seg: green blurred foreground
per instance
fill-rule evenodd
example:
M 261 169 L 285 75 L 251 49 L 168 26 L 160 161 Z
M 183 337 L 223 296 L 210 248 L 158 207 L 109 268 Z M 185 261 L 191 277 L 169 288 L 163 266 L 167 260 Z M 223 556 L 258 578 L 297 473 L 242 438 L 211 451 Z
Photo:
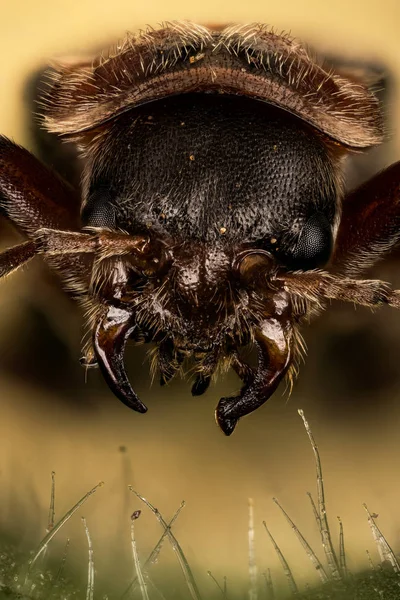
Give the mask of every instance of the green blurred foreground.
M 303 590 L 298 587 L 289 565 L 279 547 L 279 541 L 273 538 L 265 522 L 264 528 L 279 558 L 282 568 L 282 576 L 275 582 L 269 571 L 258 575 L 254 554 L 254 527 L 253 504 L 249 500 L 248 561 L 249 580 L 240 582 L 240 592 L 234 572 L 219 582 L 209 570 L 208 574 L 214 586 L 214 592 L 205 594 L 200 588 L 182 549 L 173 532 L 173 526 L 183 507 L 184 501 L 170 520 L 166 521 L 160 511 L 130 486 L 130 490 L 141 503 L 144 509 L 151 511 L 160 525 L 160 536 L 148 557 L 143 557 L 136 541 L 136 525 L 142 510 L 136 510 L 131 516 L 130 534 L 132 565 L 132 579 L 128 586 L 118 581 L 109 581 L 106 586 L 96 581 L 95 559 L 90 532 L 85 519 L 81 518 L 87 542 L 87 562 L 78 572 L 76 566 L 68 568 L 71 557 L 68 539 L 61 557 L 52 556 L 51 542 L 64 525 L 103 484 L 99 483 L 85 494 L 59 521 L 55 522 L 55 476 L 53 472 L 47 531 L 46 535 L 34 551 L 27 556 L 17 551 L 15 545 L 0 541 L 0 599 L 51 600 L 70 600 L 74 598 L 106 600 L 170 600 L 211 600 L 215 599 L 238 600 L 285 600 L 291 598 L 315 600 L 400 600 L 400 563 L 376 522 L 378 515 L 369 512 L 368 507 L 364 505 L 369 525 L 380 559 L 380 564 L 374 564 L 368 552 L 369 570 L 354 574 L 348 571 L 345 547 L 345 533 L 339 518 L 340 535 L 338 545 L 332 539 L 326 510 L 322 468 L 318 448 L 303 411 L 299 411 L 314 454 L 317 477 L 316 503 L 310 493 L 309 496 L 317 527 L 319 528 L 325 561 L 320 560 L 308 543 L 306 538 L 280 504 L 277 499 L 273 499 L 290 525 L 321 581 L 321 585 Z M 153 578 L 152 565 L 158 562 L 164 546 L 170 543 L 180 567 L 182 577 L 176 581 L 165 572 L 164 585 L 162 573 L 158 573 L 157 584 Z

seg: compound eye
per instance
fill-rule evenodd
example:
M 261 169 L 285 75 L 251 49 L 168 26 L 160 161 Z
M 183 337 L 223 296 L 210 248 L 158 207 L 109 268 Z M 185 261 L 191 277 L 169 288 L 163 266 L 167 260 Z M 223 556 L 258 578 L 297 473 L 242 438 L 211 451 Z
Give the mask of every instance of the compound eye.
M 111 201 L 111 195 L 103 189 L 95 190 L 89 197 L 88 200 L 83 208 L 81 217 L 83 226 L 115 229 L 115 211 Z
M 294 249 L 292 256 L 295 268 L 303 270 L 308 270 L 320 267 L 326 264 L 330 257 L 333 245 L 332 228 L 326 216 L 322 212 L 316 213 L 307 221 L 302 230 L 297 244 Z

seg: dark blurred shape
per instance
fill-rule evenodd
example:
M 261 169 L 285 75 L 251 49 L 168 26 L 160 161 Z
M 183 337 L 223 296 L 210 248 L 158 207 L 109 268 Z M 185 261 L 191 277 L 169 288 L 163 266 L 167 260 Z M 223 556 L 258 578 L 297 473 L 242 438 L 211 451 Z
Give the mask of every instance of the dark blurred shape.
M 39 98 L 43 96 L 48 88 L 46 81 L 46 74 L 49 70 L 45 69 L 33 74 L 26 84 L 25 91 L 25 101 L 27 109 L 26 117 L 27 127 L 32 139 L 34 152 L 37 157 L 48 166 L 52 168 L 56 171 L 68 182 L 75 188 L 79 190 L 82 167 L 75 145 L 61 140 L 57 135 L 48 133 L 44 129 L 40 127 L 38 118 L 35 116 L 40 112 L 38 102 Z
M 44 313 L 35 304 L 29 304 L 26 309 L 24 321 L 14 335 L 13 342 L 2 350 L 1 369 L 27 384 L 43 387 L 53 391 L 59 396 L 67 396 L 69 401 L 75 401 L 81 403 L 82 399 L 78 389 L 83 387 L 84 373 L 79 364 L 71 354 L 67 344 L 54 329 Z
M 377 395 L 383 395 L 393 389 L 400 386 L 400 372 L 398 368 L 398 357 L 400 353 L 400 339 L 397 348 L 392 347 L 384 334 L 372 327 L 367 327 L 361 323 L 359 327 L 347 331 L 343 330 L 339 332 L 331 331 L 321 344 L 316 371 L 317 377 L 317 384 L 321 389 L 321 397 L 328 408 L 330 404 L 343 415 L 343 410 L 359 413 L 360 409 L 364 410 L 376 410 Z

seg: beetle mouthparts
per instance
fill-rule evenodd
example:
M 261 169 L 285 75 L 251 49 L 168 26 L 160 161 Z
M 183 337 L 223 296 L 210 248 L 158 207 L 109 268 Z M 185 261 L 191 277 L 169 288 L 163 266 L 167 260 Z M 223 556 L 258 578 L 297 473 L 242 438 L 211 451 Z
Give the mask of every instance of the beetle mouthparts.
M 226 436 L 230 436 L 233 432 L 238 422 L 239 417 L 234 417 L 229 415 L 230 408 L 232 407 L 232 401 L 237 399 L 235 398 L 221 398 L 215 411 L 215 418 L 218 425 L 222 431 Z
M 131 312 L 124 309 L 109 305 L 98 321 L 95 328 L 93 338 L 93 344 L 98 363 L 104 377 L 110 388 L 117 397 L 129 408 L 141 413 L 145 413 L 147 409 L 146 405 L 142 403 L 130 385 L 124 366 L 124 353 L 126 342 L 137 326 L 136 326 Z
M 240 418 L 251 413 L 265 403 L 276 389 L 290 366 L 292 359 L 294 338 L 293 337 L 293 329 L 289 316 L 285 315 L 282 319 L 268 318 L 259 323 L 254 332 L 254 339 L 258 354 L 258 368 L 254 372 L 237 397 L 231 397 L 221 398 L 216 409 L 215 415 L 217 423 L 223 432 L 228 436 L 232 434 Z

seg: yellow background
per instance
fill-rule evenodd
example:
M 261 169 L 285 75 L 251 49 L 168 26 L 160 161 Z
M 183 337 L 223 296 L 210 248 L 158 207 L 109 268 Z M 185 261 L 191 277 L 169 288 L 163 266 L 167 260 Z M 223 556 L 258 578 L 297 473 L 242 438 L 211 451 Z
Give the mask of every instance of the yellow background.
M 325 404 L 325 392 L 335 385 L 335 371 L 316 373 L 317 356 L 332 331 L 347 331 L 361 324 L 369 331 L 379 332 L 387 355 L 399 348 L 400 315 L 385 309 L 375 316 L 361 309 L 334 307 L 305 333 L 311 351 L 289 402 L 278 392 L 260 412 L 241 422 L 233 438 L 223 438 L 213 422 L 213 410 L 219 397 L 239 387 L 233 376 L 215 385 L 204 398 L 192 399 L 188 383 L 175 382 L 161 392 L 156 382 L 150 390 L 147 378 L 141 377 L 137 389 L 150 408 L 148 415 L 130 414 L 104 387 L 100 396 L 88 390 L 88 403 L 82 412 L 59 402 L 56 396 L 4 375 L 1 380 L 0 448 L 1 490 L 1 524 L 9 527 L 21 522 L 21 543 L 34 544 L 45 530 L 51 470 L 57 470 L 57 516 L 102 478 L 107 482 L 83 511 L 91 529 L 98 575 L 107 578 L 111 570 L 126 578 L 131 568 L 129 550 L 129 515 L 138 505 L 125 489 L 128 482 L 133 484 L 168 516 L 184 497 L 188 505 L 176 525 L 176 533 L 201 578 L 210 568 L 220 579 L 224 573 L 238 582 L 247 570 L 247 498 L 254 497 L 256 520 L 256 556 L 261 571 L 270 565 L 275 578 L 282 576 L 277 559 L 260 524 L 265 518 L 300 581 L 317 581 L 307 558 L 271 498 L 276 495 L 312 544 L 319 549 L 319 539 L 305 492 L 315 489 L 314 464 L 310 447 L 296 409 L 303 406 L 322 452 L 332 529 L 337 536 L 336 514 L 340 514 L 344 523 L 350 568 L 367 565 L 365 548 L 376 554 L 361 504 L 364 500 L 379 515 L 379 523 L 393 545 L 399 547 L 400 516 L 399 503 L 400 416 L 398 387 L 372 392 L 366 413 L 359 398 L 356 409 L 348 412 L 339 396 L 337 410 Z M 395 80 L 390 100 L 392 138 L 390 159 L 400 158 L 400 136 L 395 124 L 400 122 L 399 80 L 400 76 L 400 3 L 396 0 L 338 2 L 308 1 L 199 2 L 63 1 L 2 0 L 0 7 L 0 132 L 23 144 L 31 144 L 24 98 L 27 77 L 50 58 L 65 54 L 79 54 L 93 47 L 107 46 L 128 31 L 169 19 L 189 19 L 203 23 L 261 21 L 290 32 L 315 46 L 318 51 L 384 64 Z M 6 352 L 9 345 L 18 343 L 15 331 L 26 324 L 25 304 L 32 295 L 39 303 L 57 305 L 61 318 L 54 323 L 79 358 L 80 316 L 48 283 L 43 291 L 41 268 L 33 266 L 0 284 L 0 351 Z M 62 544 L 67 534 L 76 542 L 71 561 L 79 570 L 79 546 L 86 547 L 82 526 L 77 518 L 60 537 Z M 139 521 L 136 529 L 142 549 L 149 549 L 157 536 L 155 524 Z M 392 268 L 383 266 L 378 273 L 381 278 L 395 278 L 399 263 Z M 117 451 L 122 444 L 129 450 L 124 455 Z

